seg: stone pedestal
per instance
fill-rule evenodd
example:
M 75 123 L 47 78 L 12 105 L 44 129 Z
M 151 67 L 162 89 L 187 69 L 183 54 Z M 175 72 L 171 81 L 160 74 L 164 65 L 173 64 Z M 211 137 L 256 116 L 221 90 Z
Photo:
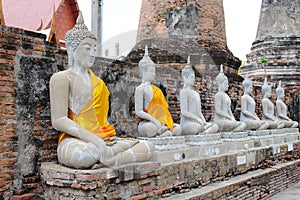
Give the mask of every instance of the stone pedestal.
M 223 132 L 214 134 L 202 135 L 189 135 L 185 136 L 163 137 L 151 138 L 141 137 L 138 139 L 146 140 L 152 142 L 155 146 L 156 150 L 151 160 L 152 162 L 168 163 L 192 159 L 199 158 L 203 158 L 216 155 L 220 155 L 228 153 L 237 152 L 252 149 L 255 147 L 277 146 L 286 143 L 290 143 L 299 140 L 299 133 L 298 128 L 290 129 L 283 129 L 263 130 L 255 131 L 233 132 Z
M 204 146 L 211 145 L 222 144 L 221 135 L 220 133 L 215 133 L 217 134 L 210 134 L 200 135 L 202 134 L 196 135 L 191 135 L 185 136 L 185 141 L 188 145 L 195 146 Z
M 275 145 L 268 147 L 258 147 L 251 149 L 211 156 L 203 157 L 200 156 L 192 158 L 165 163 L 152 162 L 132 164 L 113 168 L 103 168 L 92 170 L 81 170 L 68 168 L 54 162 L 48 163 L 42 163 L 41 170 L 41 174 L 42 180 L 45 184 L 45 188 L 44 199 L 49 200 L 69 199 L 78 200 L 123 199 L 160 199 L 166 197 L 171 197 L 177 193 L 184 193 L 196 188 L 209 189 L 214 182 L 229 181 L 235 176 L 243 174 L 250 170 L 251 173 L 263 166 L 269 169 L 276 164 L 281 161 L 285 163 L 289 160 L 297 159 L 300 147 L 300 141 L 296 141 L 288 144 Z M 278 179 L 278 175 L 274 169 L 269 172 L 276 173 L 271 176 L 265 176 L 268 178 L 272 177 L 275 181 L 275 187 L 291 179 L 290 172 L 283 179 Z M 231 190 L 223 189 L 225 193 L 238 195 L 238 188 L 243 185 L 244 181 L 238 181 L 236 184 L 237 189 Z M 271 180 L 264 178 L 258 184 L 274 184 Z M 296 163 L 291 169 L 299 166 L 299 161 Z M 195 151 L 195 146 L 190 148 Z M 250 185 L 247 179 L 246 185 Z M 209 199 L 209 195 L 203 199 Z M 297 175 L 297 182 L 300 177 Z M 282 170 L 277 171 L 282 173 Z
M 187 146 L 187 144 L 185 142 L 185 137 L 183 136 L 175 136 L 171 137 L 156 137 L 152 138 L 142 137 L 137 138 L 141 140 L 146 140 L 153 143 L 155 145 L 155 149 L 158 150 L 169 150 L 186 148 Z
M 273 144 L 273 137 L 274 136 L 270 135 L 270 130 L 259 130 L 255 131 L 248 131 L 248 134 L 251 139 L 255 141 L 255 143 L 254 143 L 256 147 L 260 147 L 261 145 L 261 147 L 268 146 L 272 144 Z

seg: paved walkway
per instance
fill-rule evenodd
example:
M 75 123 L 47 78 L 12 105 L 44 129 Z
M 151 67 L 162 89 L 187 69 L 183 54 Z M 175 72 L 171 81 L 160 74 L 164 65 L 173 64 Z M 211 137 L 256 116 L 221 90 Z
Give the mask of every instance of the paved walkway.
M 281 192 L 270 198 L 267 200 L 300 200 L 300 182 L 298 182 L 298 183 Z

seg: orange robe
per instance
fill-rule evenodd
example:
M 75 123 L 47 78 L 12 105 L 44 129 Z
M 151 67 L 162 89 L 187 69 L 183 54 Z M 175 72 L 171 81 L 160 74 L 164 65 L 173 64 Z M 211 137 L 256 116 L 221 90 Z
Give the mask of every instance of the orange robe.
M 173 130 L 174 125 L 172 117 L 168 109 L 169 106 L 167 101 L 163 93 L 159 88 L 152 84 L 152 87 L 153 97 L 148 107 L 145 111 L 146 112 L 158 120 L 161 124 L 165 124 L 170 130 Z
M 85 106 L 83 108 L 77 116 L 69 107 L 68 112 L 68 118 L 79 124 L 80 126 L 101 138 L 104 140 L 108 140 L 111 137 L 116 135 L 116 133 L 113 126 L 107 124 L 107 117 L 109 106 L 109 102 L 108 98 L 110 93 L 102 79 L 98 78 L 90 69 L 89 72 L 92 84 L 92 96 Z M 59 137 L 58 144 L 64 139 L 71 136 L 66 133 L 62 132 Z

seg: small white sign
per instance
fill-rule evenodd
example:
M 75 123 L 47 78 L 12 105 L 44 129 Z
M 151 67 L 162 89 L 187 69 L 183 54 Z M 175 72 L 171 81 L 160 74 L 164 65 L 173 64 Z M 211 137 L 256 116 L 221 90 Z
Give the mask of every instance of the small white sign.
M 273 146 L 273 155 L 281 153 L 279 152 L 281 151 L 280 146 Z
M 246 155 L 242 155 L 244 156 L 237 156 L 237 165 L 239 165 L 246 164 L 247 160 L 247 159 Z
M 288 144 L 288 151 L 293 151 L 293 144 Z
M 173 157 L 174 159 L 174 161 L 178 161 L 182 160 L 183 157 L 182 154 L 177 152 L 178 153 L 175 153 Z
M 219 148 L 215 148 L 215 155 L 219 155 L 220 153 L 220 149 Z

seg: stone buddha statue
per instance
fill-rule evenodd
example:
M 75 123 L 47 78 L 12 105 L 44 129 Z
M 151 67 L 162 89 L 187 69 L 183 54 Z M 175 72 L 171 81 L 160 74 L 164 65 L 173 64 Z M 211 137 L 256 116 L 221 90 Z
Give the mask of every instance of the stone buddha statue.
M 268 78 L 265 78 L 264 83 L 262 87 L 262 93 L 263 97 L 262 102 L 262 120 L 268 122 L 269 126 L 268 128 L 271 129 L 279 129 L 284 127 L 284 126 L 283 122 L 278 121 L 274 115 L 274 105 L 269 98 L 271 97 L 271 86 L 268 84 L 267 79 Z
M 251 80 L 246 77 L 242 84 L 243 84 L 243 87 L 244 93 L 241 99 L 241 112 L 240 121 L 241 121 L 247 124 L 246 129 L 255 130 L 264 130 L 268 128 L 268 123 L 259 119 L 255 112 L 255 105 L 256 105 L 255 101 L 250 95 L 252 91 L 253 84 Z
M 174 123 L 171 115 L 168 109 L 168 103 L 164 96 L 162 91 L 159 88 L 152 84 L 155 74 L 155 64 L 151 59 L 148 54 L 148 48 L 146 45 L 144 57 L 139 63 L 139 68 L 142 79 L 142 83 L 136 88 L 135 93 L 135 113 L 139 119 L 138 128 L 138 132 L 139 136 L 143 137 L 170 136 L 176 136 L 181 135 L 181 129 L 180 125 Z
M 190 63 L 190 57 L 188 57 L 187 65 L 185 67 L 182 71 L 182 77 L 184 85 L 182 90 L 180 92 L 180 101 L 181 115 L 181 119 L 180 124 L 182 128 L 182 134 L 185 135 L 208 134 L 215 133 L 218 131 L 218 126 L 214 123 L 210 123 L 206 122 L 201 110 L 201 101 L 199 93 L 195 91 L 192 87 L 194 83 L 195 78 L 195 74 L 193 69 Z
M 245 129 L 246 125 L 244 122 L 240 122 L 236 121 L 232 113 L 231 108 L 231 100 L 229 96 L 224 92 L 228 90 L 228 80 L 226 76 L 224 75 L 223 71 L 223 67 L 221 64 L 220 68 L 220 72 L 216 78 L 216 82 L 218 87 L 218 91 L 215 95 L 214 99 L 215 105 L 214 121 L 218 126 L 218 131 L 221 132 L 226 132 L 230 131 L 237 132 L 242 131 Z
M 117 138 L 113 125 L 107 124 L 107 117 L 109 106 L 108 98 L 110 93 L 102 79 L 97 77 L 90 68 L 94 65 L 97 39 L 87 28 L 83 20 L 81 12 L 78 17 L 76 25 L 66 33 L 65 40 L 67 49 L 69 69 L 56 73 L 51 77 L 50 84 L 51 117 L 53 127 L 61 132 L 59 138 L 57 151 L 58 157 L 58 161 L 66 166 L 74 168 L 89 168 L 101 165 L 113 166 L 135 162 L 140 162 L 148 160 L 151 156 L 155 146 L 150 142 L 131 139 L 125 139 Z
M 281 81 L 279 81 L 279 84 L 277 88 L 276 89 L 276 94 L 277 98 L 276 103 L 276 111 L 277 109 L 276 116 L 277 120 L 283 122 L 285 128 L 297 128 L 298 126 L 298 122 L 294 121 L 291 120 L 287 115 L 287 107 L 285 103 L 282 100 L 285 95 L 284 92 L 284 90 L 281 85 Z

